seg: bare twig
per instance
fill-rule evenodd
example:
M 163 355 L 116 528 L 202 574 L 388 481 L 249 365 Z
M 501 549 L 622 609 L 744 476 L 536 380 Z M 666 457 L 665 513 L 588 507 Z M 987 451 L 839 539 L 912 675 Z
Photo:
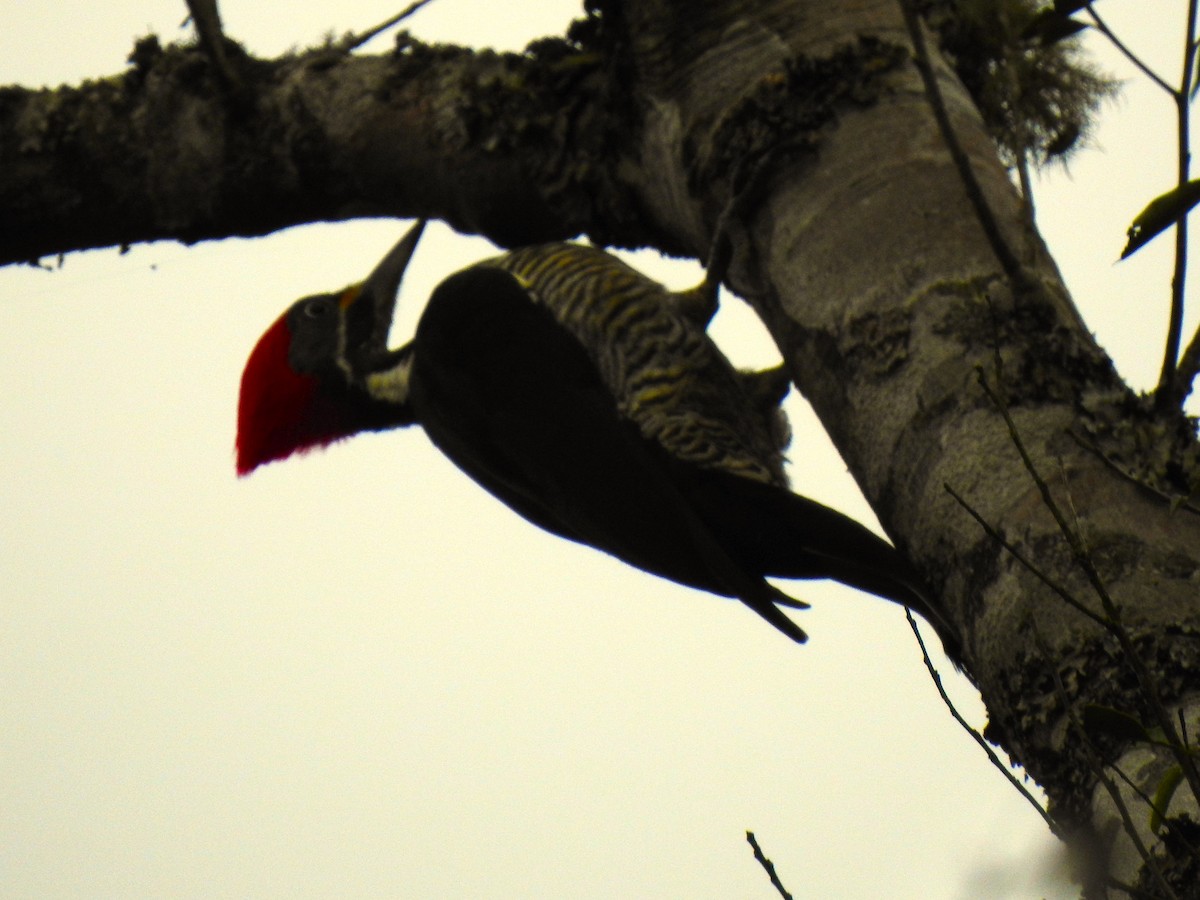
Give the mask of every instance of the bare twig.
M 1109 457 L 1091 440 L 1073 430 L 1067 430 L 1070 437 L 1080 446 L 1094 455 L 1112 471 L 1125 480 L 1143 490 L 1148 492 L 1166 503 L 1173 509 L 1181 509 L 1200 516 L 1200 509 L 1185 498 L 1171 495 L 1155 487 L 1140 480 L 1124 470 L 1113 460 Z
M 1036 229 L 1036 216 L 1030 172 L 1030 148 L 1032 143 L 1029 138 L 1027 123 L 1024 117 L 1019 113 L 1012 118 L 1016 148 L 1015 168 L 1017 173 L 1028 224 L 1031 230 Z M 1003 66 L 1009 103 L 1014 110 L 1018 107 L 1022 92 L 1017 72 L 1019 67 L 1013 64 L 1013 60 L 1009 58 L 1004 60 Z M 1008 32 L 1012 32 L 1012 24 L 1005 4 L 999 2 L 995 7 L 1002 28 Z M 1019 55 L 1024 51 L 1020 45 L 1014 48 L 1010 46 L 1005 53 Z
M 777 165 L 789 155 L 805 149 L 804 142 L 797 140 L 786 140 L 771 147 L 756 157 L 739 160 L 735 165 L 729 181 L 731 194 L 718 216 L 704 263 L 706 270 L 706 282 L 713 291 L 723 281 L 733 263 L 734 245 L 732 234 L 734 222 L 741 219 L 762 198 L 762 193 L 777 170 Z
M 1182 404 L 1190 389 L 1193 375 L 1184 375 L 1182 379 L 1177 369 L 1182 332 L 1187 263 L 1187 215 L 1179 218 L 1175 225 L 1175 262 L 1171 285 L 1171 307 L 1166 345 L 1156 397 L 1160 409 L 1167 409 Z M 1190 127 L 1189 123 L 1190 89 L 1193 76 L 1194 48 L 1197 8 L 1197 0 L 1189 0 L 1183 54 L 1183 61 L 1180 88 L 1172 93 L 1176 108 L 1177 148 L 1177 184 L 1180 188 L 1188 183 L 1190 169 Z
M 1071 607 L 1106 629 L 1109 624 L 1106 619 L 1084 605 L 1025 556 L 998 531 L 992 526 L 963 498 L 947 483 L 942 486 L 983 529 L 988 536 L 999 544 L 1017 560 L 1024 568 L 1030 572 Z
M 1152 70 L 1115 35 L 1095 10 L 1090 2 L 1086 9 L 1096 28 L 1102 34 L 1112 43 L 1115 48 L 1154 83 L 1169 94 L 1174 94 L 1174 90 L 1165 80 Z
M 1024 285 L 1029 281 L 1016 255 L 1004 237 L 965 151 L 954 130 L 938 84 L 913 0 L 899 0 L 915 55 L 915 62 L 922 78 L 926 96 L 941 134 L 962 182 L 966 193 L 991 247 L 1004 272 L 1015 285 Z
M 1033 193 L 1028 151 L 1023 150 L 1016 166 L 1027 218 L 1031 227 L 1036 227 L 1036 211 Z
M 1110 619 L 1114 619 L 1115 605 L 1079 537 L 1070 526 L 1050 491 L 1049 487 L 1038 471 L 1029 454 L 1009 412 L 1007 403 L 988 382 L 981 367 L 976 369 L 977 378 L 982 388 L 1001 415 L 1008 431 L 1010 438 L 1022 461 L 1024 467 L 1034 481 L 1044 505 L 1051 514 L 1069 546 L 1073 555 L 1101 600 Z M 1002 376 L 1000 369 L 1002 363 L 997 352 L 998 378 Z
M 374 27 L 356 35 L 351 34 L 338 44 L 338 49 L 344 53 L 348 53 L 365 43 L 384 31 L 392 27 L 413 14 L 433 0 L 414 0 L 405 10 Z
M 747 840 L 753 849 L 754 857 L 767 873 L 772 884 L 785 900 L 793 900 L 792 895 L 788 892 L 779 879 L 772 861 L 764 855 L 752 831 L 747 830 L 746 835 Z
M 955 720 L 981 747 L 990 761 L 1035 809 L 1044 820 L 1052 833 L 1063 840 L 1065 836 L 1048 812 L 1022 783 L 1014 776 L 1010 770 L 994 751 L 980 732 L 969 724 L 956 708 L 946 692 L 940 674 L 932 662 L 927 649 L 911 611 L 906 606 L 905 615 L 920 647 L 925 665 L 942 700 Z
M 1032 460 L 1009 412 L 1007 403 L 988 383 L 980 367 L 976 372 L 980 384 L 1003 418 L 1014 446 L 1041 496 L 1044 505 L 1051 514 L 1068 545 L 1076 563 L 1084 573 L 1100 601 L 1105 613 L 1104 626 L 1117 641 L 1125 659 L 1138 682 L 1142 695 L 1196 798 L 1200 801 L 1200 774 L 1188 750 L 1181 742 L 1173 722 L 1161 700 L 1159 685 L 1135 647 L 1123 623 L 1120 610 L 1108 591 L 1079 535 L 1072 529 Z M 997 350 L 996 363 L 998 380 L 1002 380 L 1002 361 Z
M 239 81 L 225 52 L 225 39 L 216 0 L 185 0 L 194 27 L 198 36 L 201 48 L 211 61 L 219 81 L 227 89 L 237 88 Z
M 1057 667 L 1051 664 L 1050 669 L 1058 698 L 1079 741 L 1079 745 L 1084 754 L 1093 775 L 1109 795 L 1122 820 L 1125 832 L 1141 858 L 1144 865 L 1160 888 L 1163 897 L 1178 900 L 1177 895 L 1166 881 L 1152 854 L 1141 839 L 1128 808 L 1116 784 L 1105 773 L 1103 764 L 1096 752 L 1073 704 L 1070 700 Z M 1052 659 L 1049 650 L 1034 626 L 1034 634 L 1045 659 Z
M 1153 799 L 1118 766 L 1114 764 L 1110 767 L 1121 781 L 1125 783 L 1146 805 L 1150 810 L 1154 810 L 1159 815 L 1163 827 L 1194 857 L 1197 853 L 1197 849 L 1186 834 L 1168 817 L 1166 808 L 1159 809 Z
M 1199 328 L 1192 338 L 1181 358 L 1175 377 L 1180 404 L 1186 399 L 1200 370 L 1200 330 Z

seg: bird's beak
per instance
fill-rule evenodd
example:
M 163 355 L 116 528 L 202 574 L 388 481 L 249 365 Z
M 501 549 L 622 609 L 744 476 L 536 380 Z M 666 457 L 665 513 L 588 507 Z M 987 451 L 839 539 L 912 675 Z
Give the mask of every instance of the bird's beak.
M 342 300 L 347 329 L 348 350 L 361 358 L 376 357 L 386 353 L 388 336 L 393 318 L 398 291 L 408 264 L 414 253 L 426 223 L 423 219 L 418 221 L 397 243 L 379 263 L 365 281 L 344 293 Z

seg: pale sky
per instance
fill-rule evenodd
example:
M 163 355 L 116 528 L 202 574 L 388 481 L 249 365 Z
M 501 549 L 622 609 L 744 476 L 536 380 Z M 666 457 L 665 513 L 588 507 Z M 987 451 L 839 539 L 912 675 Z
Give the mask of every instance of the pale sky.
M 263 239 L 71 254 L 60 272 L 0 269 L 0 417 L 0 685 L 0 898 L 776 898 L 743 838 L 751 828 L 796 897 L 913 900 L 1071 896 L 1037 880 L 1053 863 L 1046 827 L 943 710 L 898 607 L 833 584 L 791 584 L 814 608 L 799 615 L 812 640 L 797 648 L 739 605 L 664 582 L 528 526 L 441 458 L 418 429 L 364 437 L 236 479 L 232 453 L 237 381 L 253 341 L 293 299 L 362 278 L 408 223 L 380 221 L 298 228 Z M 1126 226 L 1147 200 L 1172 185 L 1171 107 L 1107 52 L 1105 61 L 1134 88 L 1110 110 L 1090 152 L 1038 184 L 1039 221 L 1091 328 L 1137 387 L 1154 383 L 1165 329 L 1171 240 L 1160 240 L 1116 266 Z M 152 31 L 165 41 L 187 37 L 183 0 L 18 3 L 0 2 L 0 83 L 55 84 L 119 72 L 135 38 Z M 314 4 L 223 0 L 226 31 L 263 56 L 378 23 L 403 5 L 390 0 Z M 568 0 L 436 0 L 408 25 L 419 38 L 512 48 L 563 28 L 578 6 Z M 817 424 L 793 395 L 793 487 L 864 520 L 874 521 Z M 436 226 L 427 232 L 404 290 L 393 342 L 404 340 L 434 283 L 494 249 Z M 1141 4 L 1105 7 L 1122 34 L 1147 53 L 1174 48 L 1184 3 L 1172 0 L 1155 23 Z M 739 365 L 773 363 L 773 347 L 738 299 L 725 296 L 716 336 Z M 641 254 L 634 263 L 675 287 L 698 281 L 698 268 Z M 986 721 L 971 686 L 946 672 L 955 696 L 977 726 Z

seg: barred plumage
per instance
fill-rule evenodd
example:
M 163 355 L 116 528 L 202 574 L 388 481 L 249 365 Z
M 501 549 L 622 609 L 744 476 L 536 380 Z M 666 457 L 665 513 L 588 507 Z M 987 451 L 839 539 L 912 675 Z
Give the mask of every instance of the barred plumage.
M 245 368 L 239 405 L 238 471 L 245 475 L 259 465 L 363 431 L 421 425 L 432 442 L 472 478 L 523 517 L 551 533 L 592 546 L 656 575 L 741 601 L 795 641 L 805 641 L 805 632 L 777 607 L 804 608 L 765 578 L 833 578 L 914 608 L 930 619 L 955 658 L 960 644 L 952 624 L 924 594 L 919 576 L 893 547 L 838 512 L 787 490 L 782 467 L 787 428 L 777 406 L 789 385 L 783 369 L 754 374 L 737 372 L 704 333 L 716 301 L 708 289 L 673 294 L 601 250 L 560 244 L 521 249 L 450 275 L 433 291 L 410 342 L 394 351 L 386 347 L 398 287 L 422 231 L 420 223 L 402 238 L 359 287 L 298 300 L 261 338 Z
M 683 314 L 673 293 L 602 250 L 571 244 L 549 244 L 523 248 L 478 264 L 502 269 L 517 277 L 535 302 L 542 304 L 583 345 L 624 416 L 636 423 L 643 435 L 683 461 L 786 487 L 782 452 L 786 445 L 786 431 L 772 421 L 779 413 L 773 406 L 769 411 L 748 395 L 732 366 L 707 335 L 702 324 Z

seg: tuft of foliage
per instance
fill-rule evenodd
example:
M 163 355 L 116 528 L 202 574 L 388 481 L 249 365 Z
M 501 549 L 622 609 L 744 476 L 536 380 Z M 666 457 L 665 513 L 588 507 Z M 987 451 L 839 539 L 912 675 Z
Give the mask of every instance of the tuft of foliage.
M 1040 165 L 1064 160 L 1085 141 L 1099 106 L 1116 93 L 1116 82 L 1102 74 L 1084 58 L 1075 36 L 1083 24 L 1065 20 L 1077 28 L 1046 29 L 1047 12 L 1037 0 L 925 0 L 920 7 L 927 24 L 936 32 L 940 46 L 979 109 L 1007 165 L 1016 166 L 1028 161 Z

